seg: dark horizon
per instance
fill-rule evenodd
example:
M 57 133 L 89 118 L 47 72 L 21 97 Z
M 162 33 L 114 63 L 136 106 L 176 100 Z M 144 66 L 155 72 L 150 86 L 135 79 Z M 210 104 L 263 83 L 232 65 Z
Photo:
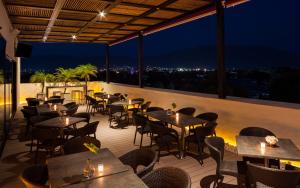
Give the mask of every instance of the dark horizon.
M 263 1 L 253 0 L 244 4 L 230 8 L 225 10 L 226 46 L 253 46 L 269 48 L 277 52 L 283 52 L 283 55 L 290 54 L 296 54 L 294 61 L 299 62 L 300 48 L 298 44 L 300 40 L 300 25 L 297 24 L 300 17 L 300 13 L 296 10 L 300 2 L 295 0 L 288 4 L 284 4 L 278 0 L 267 0 Z M 216 42 L 216 29 L 215 16 L 210 16 L 205 18 L 185 24 L 144 37 L 145 53 L 145 57 L 151 57 L 155 56 L 159 57 L 168 55 L 171 56 L 177 52 L 184 51 L 201 46 L 215 46 Z M 59 43 L 55 44 L 51 43 L 33 43 L 33 50 L 32 59 L 27 59 L 23 61 L 23 68 L 33 68 L 38 69 L 39 65 L 37 58 L 42 57 L 40 61 L 46 58 L 50 58 L 54 61 L 45 63 L 53 63 L 54 67 L 59 67 L 65 60 L 70 67 L 89 62 L 81 62 L 86 57 L 94 57 L 97 66 L 103 66 L 104 62 L 104 45 L 98 44 L 89 44 Z M 111 58 L 119 59 L 116 57 L 125 57 L 132 60 L 132 66 L 136 66 L 135 62 L 137 54 L 137 40 L 134 39 L 111 47 Z M 195 54 L 193 58 L 197 61 L 199 65 L 204 61 L 202 57 Z M 295 63 L 283 62 L 283 64 L 294 67 Z M 228 59 L 225 64 L 230 65 L 231 59 Z M 40 62 L 40 67 L 43 68 L 46 64 Z M 267 57 L 256 57 L 258 61 Z M 214 66 L 215 62 L 211 61 L 209 65 Z M 189 62 L 182 62 L 183 66 Z M 81 57 L 77 62 L 76 57 Z M 71 62 L 68 60 L 75 59 Z M 172 62 L 167 63 L 172 65 Z M 115 64 L 122 64 L 121 62 Z M 62 59 L 58 58 L 65 57 Z M 238 58 L 243 61 L 240 57 Z

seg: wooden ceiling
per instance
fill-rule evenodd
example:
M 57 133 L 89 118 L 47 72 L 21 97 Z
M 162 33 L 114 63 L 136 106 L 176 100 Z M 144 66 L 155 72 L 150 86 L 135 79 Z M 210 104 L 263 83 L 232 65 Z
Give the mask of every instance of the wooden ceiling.
M 46 0 L 3 0 L 12 23 L 14 27 L 21 31 L 18 37 L 19 41 L 30 42 L 85 42 L 104 43 L 111 44 L 152 28 L 156 28 L 168 22 L 177 20 L 192 14 L 198 11 L 205 11 L 214 7 L 214 0 Z M 105 11 L 105 17 L 100 17 L 98 13 L 102 11 Z M 76 41 L 72 39 L 72 35 L 77 35 Z

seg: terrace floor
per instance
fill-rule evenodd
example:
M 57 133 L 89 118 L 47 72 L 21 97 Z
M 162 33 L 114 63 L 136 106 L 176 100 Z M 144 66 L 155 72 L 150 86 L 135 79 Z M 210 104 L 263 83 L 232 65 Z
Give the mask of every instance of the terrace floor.
M 18 112 L 13 123 L 12 129 L 9 140 L 8 140 L 0 162 L 0 187 L 10 188 L 11 187 L 25 187 L 18 178 L 24 168 L 33 163 L 34 153 L 29 153 L 29 147 L 25 145 L 31 142 L 24 138 L 22 132 L 25 123 L 21 113 Z M 195 158 L 188 156 L 181 160 L 177 159 L 174 155 L 169 155 L 160 158 L 160 162 L 155 165 L 155 168 L 166 166 L 172 166 L 182 168 L 190 175 L 192 182 L 192 187 L 195 188 L 201 187 L 205 188 L 212 187 L 216 166 L 215 162 L 211 158 L 207 157 L 201 167 L 200 163 Z M 100 121 L 97 132 L 97 137 L 101 142 L 101 148 L 109 148 L 116 156 L 120 156 L 125 153 L 138 147 L 137 145 L 133 145 L 133 141 L 135 129 L 135 126 L 129 126 L 124 129 L 115 129 L 109 128 L 108 123 L 107 116 L 99 114 L 95 114 L 90 121 Z M 222 187 L 236 187 L 236 179 L 226 175 Z M 230 152 L 225 152 L 225 160 L 237 160 L 237 155 Z M 143 142 L 145 146 L 149 145 L 150 139 L 146 136 Z M 45 158 L 41 153 L 40 162 L 45 162 Z M 81 105 L 79 111 L 84 111 L 85 107 Z M 140 138 L 138 134 L 136 144 L 139 144 Z

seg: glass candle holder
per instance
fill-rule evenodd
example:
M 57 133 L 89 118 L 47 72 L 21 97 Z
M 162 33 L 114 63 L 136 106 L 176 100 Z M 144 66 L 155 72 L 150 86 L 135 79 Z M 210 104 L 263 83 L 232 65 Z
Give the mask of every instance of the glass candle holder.
M 175 117 L 176 115 L 176 121 L 179 121 L 179 113 L 176 113 Z
M 69 123 L 69 117 L 66 117 L 65 122 L 67 126 Z
M 98 166 L 98 172 L 102 173 L 104 171 L 104 167 L 103 163 L 99 163 Z
M 128 102 L 130 104 L 133 102 L 129 99 Z
M 53 108 L 54 111 L 58 110 L 57 109 L 57 105 L 54 105 Z

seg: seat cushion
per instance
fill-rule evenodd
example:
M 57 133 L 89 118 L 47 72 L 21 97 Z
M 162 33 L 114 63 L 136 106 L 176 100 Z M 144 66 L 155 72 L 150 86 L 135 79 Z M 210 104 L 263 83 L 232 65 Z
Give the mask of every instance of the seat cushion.
M 220 166 L 220 170 L 221 174 L 235 176 L 235 178 L 238 174 L 238 172 L 237 161 L 223 161 Z

